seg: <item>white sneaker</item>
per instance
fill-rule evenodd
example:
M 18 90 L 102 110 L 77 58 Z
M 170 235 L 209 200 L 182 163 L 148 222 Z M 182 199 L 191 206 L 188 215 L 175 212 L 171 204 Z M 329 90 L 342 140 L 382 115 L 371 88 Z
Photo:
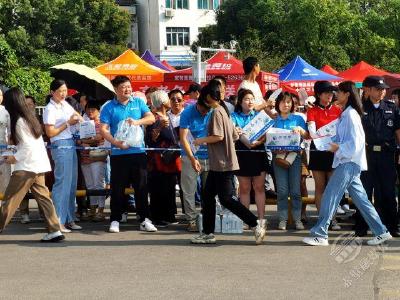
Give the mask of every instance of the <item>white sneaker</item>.
M 50 233 L 49 233 L 44 236 L 41 240 L 41 242 L 59 242 L 65 239 L 65 236 L 60 232 L 62 231 L 58 231 Z
M 117 221 L 112 221 L 109 228 L 109 232 L 112 233 L 119 233 L 119 222 Z
M 215 244 L 216 242 L 216 240 L 214 234 L 206 234 L 202 233 L 199 235 L 195 236 L 191 239 L 191 243 L 196 244 Z
M 376 236 L 372 239 L 367 241 L 367 244 L 372 246 L 377 245 L 379 245 L 388 240 L 392 239 L 392 235 L 388 232 L 387 232 L 380 235 Z
M 72 231 L 64 226 L 65 225 L 60 225 L 60 231 L 63 233 L 71 233 Z
M 343 210 L 348 214 L 353 214 L 357 211 L 355 209 L 351 209 L 349 205 L 348 204 L 344 204 L 342 207 Z
M 128 213 L 123 213 L 121 217 L 120 223 L 127 223 L 128 221 Z
M 140 225 L 140 230 L 143 231 L 152 232 L 156 232 L 157 230 L 157 229 L 147 217 Z
M 299 220 L 295 222 L 295 226 L 296 230 L 304 230 L 305 228 L 301 220 Z
M 265 220 L 257 220 L 258 225 L 255 228 L 254 232 L 255 234 L 256 244 L 259 245 L 261 244 L 264 238 L 266 233 L 265 224 Z
M 21 222 L 22 224 L 26 224 L 30 222 L 30 219 L 28 214 L 25 214 L 21 215 Z
M 340 205 L 339 205 L 336 211 L 337 216 L 338 215 L 343 215 L 347 213 L 344 211 Z
M 328 239 L 319 237 L 307 237 L 303 239 L 303 243 L 313 246 L 328 246 L 329 244 Z
M 78 225 L 74 222 L 71 223 L 66 226 L 71 230 L 82 230 L 82 227 Z
M 280 221 L 278 227 L 279 230 L 286 230 L 287 222 L 288 221 L 282 220 L 284 221 Z

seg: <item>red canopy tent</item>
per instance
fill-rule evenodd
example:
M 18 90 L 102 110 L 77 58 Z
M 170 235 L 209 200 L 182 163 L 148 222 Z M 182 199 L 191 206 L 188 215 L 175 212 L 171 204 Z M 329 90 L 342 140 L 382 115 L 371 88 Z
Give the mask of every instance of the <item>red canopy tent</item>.
M 380 76 L 388 75 L 391 74 L 381 69 L 379 69 L 363 61 L 360 61 L 360 62 L 347 70 L 340 72 L 337 76 L 341 77 L 345 80 L 350 80 L 357 83 L 361 83 L 365 78 L 366 77 L 371 75 Z
M 326 73 L 333 75 L 338 75 L 339 73 L 338 71 L 333 68 L 329 65 L 324 65 L 320 70 Z
M 226 95 L 228 96 L 236 94 L 237 89 L 244 77 L 244 71 L 242 65 L 242 61 L 237 59 L 229 53 L 221 51 L 216 54 L 207 61 L 207 70 L 206 81 L 210 80 L 216 76 L 223 76 L 227 79 Z M 192 67 L 178 71 L 164 74 L 164 85 L 168 87 L 182 87 L 185 91 L 193 81 L 192 74 Z M 278 74 L 267 73 L 262 71 L 257 78 L 257 81 L 263 93 L 270 89 L 273 90 L 277 89 L 279 85 Z

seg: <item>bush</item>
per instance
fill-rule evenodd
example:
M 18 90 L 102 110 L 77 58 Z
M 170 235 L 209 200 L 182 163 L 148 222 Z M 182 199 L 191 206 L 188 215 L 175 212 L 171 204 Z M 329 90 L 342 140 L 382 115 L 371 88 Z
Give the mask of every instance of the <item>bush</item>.
M 34 96 L 37 101 L 37 105 L 45 105 L 45 97 L 48 96 L 50 83 L 52 79 L 49 72 L 30 67 L 24 67 L 12 70 L 5 79 L 5 84 L 9 87 L 18 87 L 22 89 L 26 95 L 30 95 Z

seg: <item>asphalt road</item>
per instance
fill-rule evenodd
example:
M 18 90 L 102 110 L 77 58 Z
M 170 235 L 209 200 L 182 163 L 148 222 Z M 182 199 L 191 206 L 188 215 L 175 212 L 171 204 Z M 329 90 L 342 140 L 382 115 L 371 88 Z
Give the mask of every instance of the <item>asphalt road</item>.
M 50 245 L 37 242 L 45 232 L 43 223 L 37 222 L 25 225 L 13 221 L 0 236 L 0 299 L 400 299 L 400 240 L 393 241 L 383 248 L 371 247 L 349 237 L 339 236 L 349 231 L 332 232 L 329 247 L 316 247 L 304 246 L 300 241 L 309 231 L 279 231 L 275 229 L 277 224 L 275 207 L 268 207 L 270 227 L 263 245 L 256 247 L 252 231 L 246 231 L 240 235 L 217 235 L 217 244 L 205 246 L 192 245 L 188 242 L 192 234 L 186 232 L 183 225 L 177 225 L 152 233 L 139 232 L 135 217 L 131 215 L 128 224 L 121 224 L 121 232 L 117 234 L 106 233 L 109 224 L 81 223 L 84 230 L 68 234 L 64 243 Z M 310 223 L 315 222 L 315 214 Z M 348 242 L 347 246 L 340 244 Z M 350 230 L 349 225 L 344 228 Z

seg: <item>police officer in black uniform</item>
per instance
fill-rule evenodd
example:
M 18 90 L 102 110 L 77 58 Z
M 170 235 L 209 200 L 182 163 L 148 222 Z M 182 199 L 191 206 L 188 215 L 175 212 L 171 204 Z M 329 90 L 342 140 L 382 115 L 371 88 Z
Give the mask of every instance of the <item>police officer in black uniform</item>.
M 397 146 L 396 140 L 400 142 L 400 116 L 399 108 L 391 101 L 384 99 L 386 94 L 386 89 L 390 87 L 385 84 L 383 77 L 377 76 L 367 76 L 363 82 L 363 88 L 368 96 L 363 101 L 364 116 L 362 118 L 362 122 L 365 133 L 366 143 L 366 151 L 368 170 L 362 173 L 361 178 L 364 187 L 370 200 L 374 199 L 374 204 L 379 215 L 393 237 L 400 237 L 397 226 L 398 221 L 397 216 L 397 204 L 395 194 L 396 174 L 395 153 Z M 358 212 L 356 215 L 355 234 L 359 236 L 365 236 L 367 233 L 368 226 Z

